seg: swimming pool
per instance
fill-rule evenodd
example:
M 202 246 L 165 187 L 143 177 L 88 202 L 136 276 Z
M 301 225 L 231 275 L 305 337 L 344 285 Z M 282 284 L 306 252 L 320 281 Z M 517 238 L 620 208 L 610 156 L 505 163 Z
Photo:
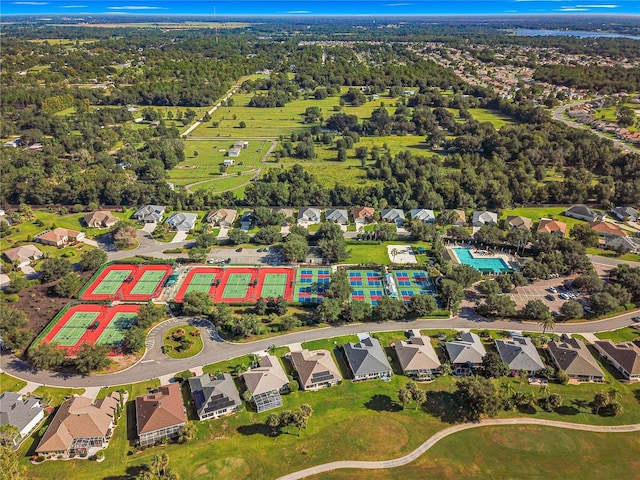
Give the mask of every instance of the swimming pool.
M 510 272 L 514 270 L 501 258 L 491 257 L 481 257 L 477 258 L 472 256 L 469 248 L 454 248 L 453 251 L 457 257 L 461 264 L 468 265 L 484 273 L 497 273 Z

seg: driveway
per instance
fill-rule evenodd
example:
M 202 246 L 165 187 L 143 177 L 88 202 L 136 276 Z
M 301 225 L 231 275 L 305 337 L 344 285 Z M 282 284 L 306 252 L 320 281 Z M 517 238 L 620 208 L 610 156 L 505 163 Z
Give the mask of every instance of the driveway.
M 32 279 L 37 278 L 38 274 L 34 269 L 34 268 L 29 265 L 24 265 L 20 267 L 20 269 L 27 279 Z
M 140 229 L 143 231 L 147 233 L 152 233 L 155 229 L 157 227 L 157 223 L 153 222 L 155 223 L 147 223 Z
M 228 237 L 229 227 L 222 226 L 221 225 L 220 230 L 216 238 L 219 240 L 224 240 L 228 239 Z
M 189 234 L 189 232 L 187 231 L 178 231 L 170 243 L 173 243 L 184 242 Z

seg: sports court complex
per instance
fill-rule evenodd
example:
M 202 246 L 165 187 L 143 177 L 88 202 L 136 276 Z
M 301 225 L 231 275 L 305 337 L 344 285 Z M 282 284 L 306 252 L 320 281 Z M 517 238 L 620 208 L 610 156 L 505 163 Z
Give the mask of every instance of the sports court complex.
M 207 292 L 214 302 L 228 303 L 237 302 L 254 302 L 261 298 L 271 298 L 282 296 L 288 301 L 293 301 L 293 297 L 295 273 L 293 268 L 283 268 L 233 267 L 229 268 L 209 267 L 192 267 L 188 271 L 177 292 L 175 299 L 178 303 L 183 301 L 185 293 L 196 291 Z
M 324 292 L 330 281 L 331 269 L 325 268 L 302 267 L 296 271 L 295 294 L 295 301 L 302 303 L 316 303 L 321 301 L 324 296 Z
M 378 299 L 386 294 L 382 272 L 371 270 L 348 270 L 349 282 L 353 290 L 351 296 L 351 300 L 363 301 L 369 303 L 373 306 L 377 305 Z
M 128 304 L 122 304 L 114 306 L 99 304 L 81 304 L 72 306 L 60 312 L 51 322 L 36 341 L 55 342 L 69 354 L 75 354 L 84 342 L 94 345 L 105 345 L 112 348 L 113 353 L 117 353 L 117 349 L 122 343 L 128 330 L 135 324 L 140 305 Z
M 393 277 L 398 288 L 398 297 L 407 303 L 412 296 L 422 294 L 436 295 L 436 290 L 434 285 L 425 271 L 419 270 L 394 270 L 392 273 Z
M 161 288 L 173 270 L 173 266 L 166 264 L 108 264 L 95 274 L 84 289 L 80 293 L 81 300 L 140 301 L 147 301 L 159 295 Z

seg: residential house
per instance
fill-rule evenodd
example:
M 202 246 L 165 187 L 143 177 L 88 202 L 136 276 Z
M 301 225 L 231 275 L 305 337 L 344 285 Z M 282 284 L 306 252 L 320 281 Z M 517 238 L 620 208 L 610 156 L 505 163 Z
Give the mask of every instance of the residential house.
M 232 377 L 227 373 L 222 373 L 216 376 L 206 373 L 196 377 L 189 378 L 189 386 L 194 402 L 195 409 L 200 420 L 215 418 L 238 411 L 242 405 L 241 399 Z
M 441 365 L 440 361 L 430 341 L 429 337 L 417 336 L 405 341 L 397 341 L 394 346 L 397 357 L 404 374 L 421 381 L 433 379 L 433 375 L 438 374 Z
M 574 205 L 562 213 L 565 216 L 589 222 L 601 222 L 606 218 L 606 214 L 598 212 L 590 208 L 583 205 Z
M 521 216 L 507 216 L 505 220 L 506 226 L 511 229 L 513 228 L 517 229 L 526 230 L 530 230 L 532 226 L 532 220 L 529 218 Z
M 274 209 L 274 214 L 279 214 L 283 215 L 285 220 L 282 225 L 286 225 L 288 224 L 287 219 L 295 218 L 294 211 L 293 209 L 287 208 L 276 208 L 278 209 Z
M 420 221 L 427 223 L 435 223 L 435 215 L 434 211 L 429 209 L 422 208 L 420 209 L 414 209 L 410 210 L 410 214 L 412 219 Z
M 297 219 L 299 224 L 303 226 L 320 223 L 321 219 L 321 210 L 317 208 L 307 207 L 309 208 L 300 208 Z
M 601 356 L 609 361 L 616 369 L 620 371 L 624 378 L 633 381 L 640 380 L 640 346 L 634 342 L 627 342 L 613 343 L 610 339 L 594 341 L 594 346 L 596 350 Z
M 465 226 L 467 223 L 466 215 L 465 211 L 461 210 L 453 210 L 453 211 L 456 216 L 453 223 L 451 224 L 454 226 Z
M 472 218 L 472 225 L 475 227 L 481 227 L 485 225 L 497 225 L 498 221 L 498 217 L 497 213 L 486 211 L 474 211 Z
M 231 227 L 237 215 L 237 211 L 233 209 L 219 209 L 208 212 L 205 218 L 205 222 L 216 225 L 222 227 Z
M 630 237 L 618 236 L 616 237 L 606 238 L 604 247 L 607 249 L 614 250 L 618 252 L 632 253 L 636 253 L 640 252 L 640 240 Z
M 17 262 L 19 267 L 29 265 L 31 260 L 37 260 L 43 257 L 43 252 L 38 249 L 34 244 L 26 245 L 12 248 L 3 252 L 4 256 L 10 263 Z
M 80 455 L 91 455 L 96 451 L 107 447 L 115 426 L 114 421 L 120 400 L 120 393 L 113 392 L 104 398 L 94 401 L 87 397 L 76 395 L 66 400 L 61 404 L 47 430 L 35 450 L 36 455 L 48 455 L 52 454 L 65 456 Z
M 357 207 L 353 209 L 353 215 L 356 225 L 361 226 L 370 223 L 374 221 L 374 216 L 375 212 L 374 208 L 370 207 Z
M 252 227 L 253 223 L 253 212 L 251 211 L 245 211 L 242 215 L 240 221 L 240 228 L 243 230 L 248 230 Z
M 608 238 L 619 236 L 627 236 L 629 234 L 616 225 L 611 223 L 605 222 L 590 222 L 589 224 L 594 231 L 598 233 L 598 235 L 603 237 Z
M 240 154 L 242 149 L 237 147 L 232 147 L 227 153 L 228 156 L 231 157 L 238 157 Z
M 147 205 L 140 208 L 132 215 L 132 218 L 141 222 L 146 223 L 156 223 L 161 221 L 166 208 L 165 206 L 153 205 Z
M 611 213 L 617 218 L 622 221 L 629 221 L 636 222 L 640 217 L 640 212 L 633 207 L 625 206 L 616 207 L 611 209 Z
M 282 406 L 282 399 L 279 392 L 287 391 L 289 380 L 280 363 L 276 357 L 272 355 L 266 355 L 261 357 L 256 367 L 249 370 L 241 375 L 244 381 L 255 405 L 258 412 L 265 411 Z
M 234 148 L 245 149 L 247 149 L 249 145 L 249 142 L 247 141 L 236 141 L 234 144 Z
M 563 237 L 566 236 L 567 225 L 564 223 L 553 219 L 545 218 L 541 218 L 538 225 L 537 232 L 540 233 L 546 233 L 555 234 Z
M 179 429 L 186 424 L 187 420 L 184 409 L 180 387 L 179 383 L 173 383 L 168 385 L 161 386 L 145 395 L 140 396 L 135 398 L 135 407 L 137 431 L 140 446 L 147 446 L 163 440 L 177 437 Z
M 348 213 L 346 209 L 331 209 L 326 211 L 325 216 L 326 221 L 335 223 L 343 225 L 347 225 L 349 222 Z
M 234 162 L 234 159 L 228 158 L 230 159 L 224 159 L 223 161 L 223 165 L 224 167 L 228 167 L 233 166 Z
M 392 375 L 392 369 L 388 361 L 385 353 L 378 340 L 371 337 L 362 338 L 359 343 L 346 343 L 343 348 L 349 366 L 354 377 L 354 381 L 365 380 L 380 378 L 390 378 Z
M 298 375 L 299 383 L 301 388 L 306 391 L 310 391 L 332 386 L 341 382 L 342 377 L 329 351 L 323 350 L 310 351 L 306 350 L 291 352 L 289 358 Z
M 112 214 L 110 211 L 97 211 L 90 213 L 86 214 L 83 218 L 85 224 L 90 228 L 109 228 L 117 223 L 120 219 Z
M 44 410 L 40 403 L 40 399 L 32 396 L 27 397 L 17 393 L 11 392 L 4 392 L 0 394 L 0 426 L 9 425 L 15 427 L 18 431 L 17 435 L 10 437 L 0 435 L 1 442 L 17 448 L 25 438 L 29 436 L 33 430 L 37 427 L 44 417 Z
M 453 369 L 453 373 L 457 375 L 467 375 L 471 373 L 482 366 L 483 359 L 486 354 L 486 350 L 480 338 L 475 333 L 465 332 L 460 335 L 460 339 L 446 342 L 445 347 Z
M 544 364 L 530 338 L 521 336 L 514 336 L 510 339 L 506 339 L 494 340 L 502 361 L 506 363 L 513 374 L 517 374 L 521 371 L 525 371 L 530 375 L 534 375 L 544 369 Z
M 195 228 L 195 226 L 198 216 L 194 213 L 182 212 L 178 212 L 170 216 L 165 222 L 174 230 L 179 231 L 189 231 Z
M 383 209 L 381 212 L 381 216 L 382 220 L 388 223 L 395 223 L 397 227 L 401 227 L 404 223 L 405 217 L 403 210 L 394 208 L 392 209 Z
M 19 146 L 23 145 L 23 140 L 19 137 L 12 140 L 8 141 L 4 143 L 4 147 L 15 148 L 19 147 Z
M 570 378 L 582 381 L 593 381 L 600 382 L 604 381 L 604 373 L 585 345 L 581 340 L 563 335 L 559 341 L 553 340 L 548 343 L 547 348 L 551 358 L 557 368 L 565 371 Z
M 46 245 L 61 247 L 73 241 L 82 241 L 85 237 L 85 233 L 59 227 L 52 230 L 47 231 L 37 235 L 34 238 L 35 241 Z

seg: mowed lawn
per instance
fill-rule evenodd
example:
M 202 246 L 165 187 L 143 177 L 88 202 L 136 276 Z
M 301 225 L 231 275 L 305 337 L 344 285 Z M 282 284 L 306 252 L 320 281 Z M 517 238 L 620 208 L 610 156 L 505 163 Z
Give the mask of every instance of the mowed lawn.
M 415 461 L 405 466 L 387 470 L 338 470 L 329 473 L 308 477 L 309 480 L 382 480 L 393 479 L 416 480 L 420 479 L 457 480 L 462 478 L 577 479 L 630 479 L 640 477 L 640 462 L 636 461 L 635 453 L 640 447 L 640 436 L 636 433 L 597 433 L 533 426 L 496 426 L 479 428 L 456 433 L 443 439 Z
M 586 222 L 562 215 L 562 212 L 566 211 L 569 206 L 566 207 L 536 207 L 520 208 L 508 210 L 504 210 L 500 218 L 505 218 L 508 216 L 523 216 L 532 219 L 534 224 L 533 227 L 536 228 L 535 224 L 539 222 L 541 218 L 553 218 L 566 224 L 567 226 L 567 235 L 575 224 L 586 224 Z
M 609 339 L 616 343 L 621 342 L 632 341 L 640 336 L 640 330 L 630 327 L 623 328 L 613 331 L 597 333 L 596 337 L 600 339 Z
M 0 373 L 0 393 L 7 392 L 18 392 L 28 384 L 24 381 L 11 376 L 3 372 L 4 373 Z

